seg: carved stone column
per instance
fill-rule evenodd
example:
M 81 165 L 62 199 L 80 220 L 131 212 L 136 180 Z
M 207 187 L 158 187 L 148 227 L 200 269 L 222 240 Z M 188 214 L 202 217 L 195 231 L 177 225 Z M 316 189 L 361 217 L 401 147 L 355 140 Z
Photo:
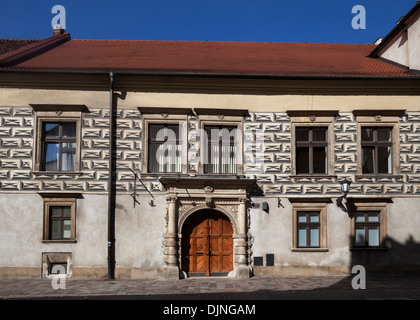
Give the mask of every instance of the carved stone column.
M 240 202 L 238 208 L 238 229 L 237 240 L 236 244 L 238 257 L 238 263 L 237 278 L 250 278 L 250 267 L 248 266 L 247 247 L 247 212 L 246 208 L 247 198 L 239 198 Z
M 167 221 L 166 232 L 164 235 L 164 244 L 165 248 L 164 253 L 165 272 L 164 277 L 169 280 L 179 280 L 178 246 L 177 219 L 176 199 L 175 197 L 167 196 Z

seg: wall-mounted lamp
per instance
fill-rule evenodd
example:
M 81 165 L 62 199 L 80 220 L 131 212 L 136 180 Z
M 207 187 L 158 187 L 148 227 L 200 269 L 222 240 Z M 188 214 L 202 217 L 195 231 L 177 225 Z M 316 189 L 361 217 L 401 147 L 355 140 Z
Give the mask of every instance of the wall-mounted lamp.
M 348 212 L 348 208 L 343 204 L 343 199 L 346 199 L 347 195 L 350 190 L 351 181 L 350 181 L 345 178 L 345 179 L 340 182 L 341 186 L 341 191 L 343 194 L 343 196 L 339 197 L 337 200 L 337 206 L 341 208 L 343 211 L 347 213 Z
M 349 192 L 351 183 L 351 181 L 348 181 L 346 178 L 340 182 L 341 186 L 341 190 L 344 194 L 344 197 L 346 197 L 348 192 Z

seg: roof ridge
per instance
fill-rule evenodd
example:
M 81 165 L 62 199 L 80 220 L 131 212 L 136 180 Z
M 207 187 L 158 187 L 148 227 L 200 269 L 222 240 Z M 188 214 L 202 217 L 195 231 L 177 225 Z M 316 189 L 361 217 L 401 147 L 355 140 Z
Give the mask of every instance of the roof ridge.
M 248 44 L 291 44 L 296 45 L 294 44 L 309 45 L 342 45 L 367 46 L 371 46 L 375 44 L 357 43 L 349 43 L 327 42 L 291 42 L 287 41 L 283 42 L 269 41 L 250 41 L 228 40 L 159 40 L 139 39 L 135 40 L 131 39 L 72 39 L 72 41 L 101 42 L 101 41 L 108 42 L 146 42 L 167 43 L 171 42 L 176 43 L 226 43 L 239 44 L 243 43 Z

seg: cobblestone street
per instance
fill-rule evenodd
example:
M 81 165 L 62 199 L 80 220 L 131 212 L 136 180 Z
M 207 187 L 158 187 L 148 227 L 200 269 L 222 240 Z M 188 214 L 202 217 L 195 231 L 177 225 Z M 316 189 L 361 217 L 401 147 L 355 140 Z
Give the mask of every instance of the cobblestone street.
M 0 299 L 110 299 L 163 300 L 285 300 L 318 299 L 361 300 L 370 299 L 391 300 L 420 299 L 420 274 L 368 274 L 366 278 L 366 289 L 352 289 L 352 276 L 335 276 L 301 277 L 294 276 L 282 277 L 253 277 L 249 279 L 213 278 L 192 278 L 175 281 L 167 281 L 151 279 L 131 280 L 82 280 L 68 279 L 63 283 L 56 282 L 63 289 L 53 289 L 52 280 L 41 279 L 37 280 L 0 280 Z

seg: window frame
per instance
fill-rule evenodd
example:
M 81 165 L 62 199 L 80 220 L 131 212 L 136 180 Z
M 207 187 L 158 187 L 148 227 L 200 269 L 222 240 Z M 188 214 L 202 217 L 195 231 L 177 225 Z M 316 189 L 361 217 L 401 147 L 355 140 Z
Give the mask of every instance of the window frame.
M 297 244 L 297 248 L 320 248 L 321 229 L 320 224 L 321 226 L 320 220 L 321 212 L 319 211 L 305 211 L 301 210 L 296 212 L 297 224 L 297 238 L 296 240 Z M 317 246 L 311 245 L 311 236 L 310 231 L 314 228 L 318 229 L 318 244 Z M 300 245 L 299 231 L 300 229 L 304 229 L 306 234 L 305 236 L 306 238 L 306 244 L 304 245 Z M 318 218 L 318 222 L 312 222 L 311 223 L 310 218 L 313 213 L 317 213 L 316 214 Z M 304 222 L 299 221 L 299 217 L 303 214 L 305 215 L 306 221 Z
M 49 240 L 71 240 L 71 233 L 69 238 L 64 237 L 64 227 L 65 221 L 70 221 L 70 227 L 71 225 L 71 206 L 57 205 L 50 205 L 49 208 L 50 211 L 48 216 L 49 220 Z M 54 221 L 58 221 L 59 225 L 59 237 L 55 238 L 53 236 L 53 225 Z M 69 208 L 70 210 L 70 216 L 68 217 L 64 216 L 64 212 L 65 208 Z M 60 214 L 59 216 L 54 216 L 52 212 L 54 208 L 58 210 L 59 208 Z
M 146 142 L 148 151 L 147 154 L 147 167 L 145 168 L 148 174 L 173 174 L 182 173 L 182 162 L 183 164 L 182 150 L 180 156 L 181 171 L 168 172 L 167 169 L 167 165 L 165 162 L 164 167 L 164 171 L 157 171 L 155 172 L 151 171 L 150 167 L 151 163 L 149 158 L 150 152 L 149 152 L 151 144 L 158 144 L 160 145 L 166 142 L 166 140 L 162 141 L 160 141 L 156 140 L 156 136 L 155 138 L 150 137 L 150 126 L 155 125 L 160 125 L 166 128 L 171 125 L 174 126 L 178 126 L 178 132 L 180 132 L 181 130 L 181 136 L 182 136 L 182 127 L 179 123 L 171 122 L 159 123 L 161 122 L 154 122 L 151 121 L 147 122 L 147 135 L 146 133 L 147 138 Z M 182 149 L 182 137 L 179 136 L 178 136 L 176 140 L 176 145 L 181 145 L 181 151 Z
M 33 163 L 33 174 L 62 174 L 66 175 L 79 174 L 81 173 L 81 160 L 82 138 L 82 113 L 88 111 L 87 107 L 83 105 L 46 105 L 31 104 L 31 105 L 35 112 L 34 152 Z M 75 141 L 76 145 L 75 164 L 74 171 L 67 170 L 61 171 L 51 171 L 43 170 L 44 146 L 43 139 L 44 123 L 67 123 L 71 122 L 76 124 L 76 134 Z
M 43 198 L 43 231 L 42 242 L 47 243 L 72 243 L 76 242 L 76 204 L 79 194 L 50 194 L 46 193 L 44 194 L 40 194 Z M 70 207 L 70 239 L 52 239 L 51 224 L 51 207 Z
M 327 242 L 327 206 L 331 199 L 313 199 L 311 203 L 308 199 L 289 199 L 292 203 L 292 245 L 291 252 L 323 252 L 328 251 Z M 303 211 L 304 212 L 319 212 L 319 247 L 300 247 L 298 241 L 298 214 Z
M 301 178 L 308 177 L 312 178 L 317 177 L 335 177 L 335 169 L 334 165 L 335 161 L 334 156 L 334 122 L 335 118 L 338 114 L 338 111 L 324 111 L 318 110 L 302 111 L 287 111 L 287 113 L 290 118 L 291 124 L 291 178 Z M 297 156 L 296 133 L 296 128 L 300 127 L 307 127 L 311 128 L 324 127 L 327 129 L 326 136 L 327 145 L 326 158 L 327 163 L 326 168 L 326 173 L 297 173 Z
M 393 152 L 394 145 L 393 142 L 393 135 L 394 126 L 373 126 L 373 127 L 366 125 L 361 125 L 360 128 L 361 135 L 360 138 L 360 150 L 362 158 L 361 160 L 362 172 L 363 175 L 377 175 L 392 174 L 394 161 L 393 160 L 394 155 Z M 378 151 L 377 151 L 379 147 L 391 147 L 391 153 L 390 155 L 391 159 L 391 167 L 387 169 L 392 171 L 391 172 L 381 173 L 378 169 L 379 166 Z M 366 147 L 374 147 L 374 157 L 372 165 L 373 167 L 373 172 L 363 172 L 363 149 Z M 379 141 L 377 138 L 377 133 L 378 129 L 386 129 L 390 129 L 390 135 L 391 141 Z M 363 129 L 373 129 L 373 134 L 372 141 L 362 140 L 363 136 L 362 133 Z
M 142 146 L 143 154 L 139 169 L 143 174 L 151 176 L 160 176 L 162 175 L 169 176 L 181 174 L 186 174 L 188 169 L 187 159 L 188 157 L 188 141 L 187 134 L 188 136 L 187 128 L 188 118 L 192 113 L 192 109 L 188 108 L 173 108 L 151 107 L 138 107 L 142 120 L 143 135 L 142 140 Z M 149 147 L 148 143 L 149 139 L 149 124 L 178 124 L 181 128 L 181 136 L 177 138 L 181 140 L 181 172 L 157 173 L 148 172 Z
M 73 172 L 77 170 L 64 170 L 62 168 L 63 147 L 63 143 L 75 143 L 76 145 L 75 158 L 77 151 L 77 122 L 67 121 L 59 121 L 61 122 L 53 121 L 42 121 L 41 152 L 40 171 L 47 172 Z M 46 143 L 55 143 L 59 145 L 59 151 L 58 166 L 59 166 L 58 170 L 46 170 Z M 59 124 L 59 136 L 55 137 L 49 137 L 45 135 L 45 131 L 44 129 L 46 124 Z M 63 124 L 66 123 L 75 124 L 75 128 L 76 132 L 75 137 L 62 137 Z M 74 168 L 76 169 L 76 162 Z
M 51 272 L 54 265 L 65 264 L 66 273 L 65 276 L 69 278 L 72 277 L 72 252 L 42 252 L 42 277 L 45 279 L 53 279 L 57 274 Z
M 329 145 L 328 136 L 328 127 L 324 126 L 301 126 L 297 125 L 294 127 L 295 133 L 295 165 L 296 175 L 326 175 L 328 172 L 328 149 Z M 324 161 L 326 162 L 325 169 L 325 173 L 314 173 L 314 158 L 313 149 L 318 147 L 322 147 L 326 148 L 325 157 Z M 309 172 L 305 172 L 299 173 L 298 170 L 298 148 L 308 148 L 309 154 Z M 325 129 L 325 141 L 317 141 L 313 140 L 313 135 L 314 129 Z M 298 141 L 296 131 L 303 128 L 308 130 L 308 141 Z
M 361 200 L 353 199 L 351 204 L 352 210 L 351 209 L 350 232 L 350 240 L 351 238 L 350 249 L 353 250 L 382 250 L 388 248 L 387 239 L 387 204 L 386 200 L 370 199 L 365 199 Z M 356 246 L 356 212 L 378 212 L 379 222 L 374 224 L 379 226 L 379 246 Z M 363 224 L 368 224 L 368 222 L 364 222 Z
M 223 152 L 220 152 L 222 144 L 221 143 L 220 134 L 218 137 L 218 145 L 219 149 L 218 158 L 218 167 L 217 172 L 210 172 L 209 168 L 211 167 L 212 163 L 203 163 L 203 174 L 208 175 L 233 175 L 237 174 L 237 170 L 238 168 L 237 164 L 238 156 L 238 150 L 236 150 L 234 156 L 236 161 L 235 168 L 235 172 L 223 172 Z M 235 131 L 235 139 L 238 139 L 239 134 L 237 125 L 217 125 L 207 124 L 203 126 L 204 132 L 208 133 L 206 128 L 216 128 L 220 131 L 224 129 L 233 128 Z M 202 149 L 203 153 L 203 161 L 207 155 L 207 160 L 209 161 L 211 153 L 211 144 L 213 141 L 210 134 L 210 138 L 207 133 L 207 145 Z M 233 143 L 229 141 L 229 147 L 235 146 L 235 140 Z M 236 145 L 239 149 L 238 145 Z
M 214 115 L 202 114 L 199 117 L 199 127 L 204 134 L 206 126 L 219 127 L 236 127 L 237 150 L 236 151 L 236 168 L 235 173 L 205 173 L 204 167 L 205 161 L 205 156 L 204 152 L 200 152 L 200 161 L 198 169 L 198 174 L 210 176 L 231 176 L 242 175 L 244 167 L 243 160 L 244 149 L 243 136 L 243 116 L 238 116 L 226 115 L 222 113 L 218 115 Z M 200 149 L 201 151 L 208 147 L 209 143 L 208 139 L 204 139 L 200 138 Z
M 399 118 L 404 112 L 404 110 L 355 110 L 353 112 L 356 117 L 357 125 L 357 171 L 356 178 L 366 178 L 387 177 L 398 178 L 402 177 L 400 169 L 400 122 Z M 387 127 L 391 128 L 391 173 L 363 173 L 362 150 L 362 128 L 368 128 L 383 128 Z

